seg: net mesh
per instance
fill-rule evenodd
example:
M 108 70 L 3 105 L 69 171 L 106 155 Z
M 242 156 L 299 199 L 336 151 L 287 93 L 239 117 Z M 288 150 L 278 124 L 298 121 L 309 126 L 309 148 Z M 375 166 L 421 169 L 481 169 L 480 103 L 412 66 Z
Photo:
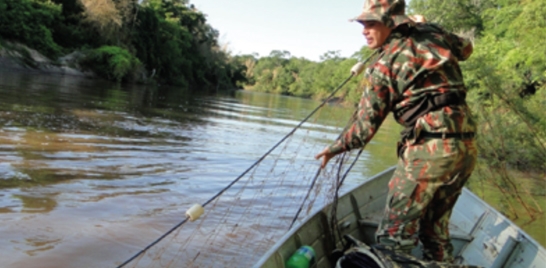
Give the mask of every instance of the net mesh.
M 299 128 L 231 187 L 205 206 L 205 212 L 197 221 L 184 223 L 172 233 L 129 263 L 125 267 L 249 267 L 256 263 L 289 229 L 298 214 L 295 226 L 303 219 L 333 200 L 336 195 L 337 185 L 356 154 L 346 155 L 332 159 L 327 168 L 319 171 L 319 161 L 312 157 L 319 152 L 341 132 L 347 118 L 338 121 L 338 126 L 326 126 L 315 123 L 323 116 L 331 116 L 322 111 Z M 328 128 L 334 136 L 322 137 L 317 135 L 313 128 Z M 301 213 L 297 214 L 301 206 Z

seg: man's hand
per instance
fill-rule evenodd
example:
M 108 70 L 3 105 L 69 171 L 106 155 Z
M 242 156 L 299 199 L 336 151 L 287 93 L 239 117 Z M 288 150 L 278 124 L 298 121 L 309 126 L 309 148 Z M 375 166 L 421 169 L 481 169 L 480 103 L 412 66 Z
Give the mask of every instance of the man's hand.
M 335 156 L 336 154 L 330 152 L 328 147 L 325 148 L 325 149 L 315 156 L 315 159 L 319 160 L 318 159 L 322 158 L 321 168 L 324 168 L 331 158 Z

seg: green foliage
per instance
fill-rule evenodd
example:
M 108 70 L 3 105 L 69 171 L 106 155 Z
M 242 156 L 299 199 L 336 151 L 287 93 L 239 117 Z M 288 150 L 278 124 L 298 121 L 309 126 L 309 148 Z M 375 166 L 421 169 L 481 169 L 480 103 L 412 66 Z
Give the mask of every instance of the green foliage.
M 52 26 L 59 22 L 61 17 L 61 7 L 48 1 L 16 0 L 2 0 L 0 3 L 0 36 L 7 40 L 16 41 L 23 43 L 41 52 L 50 57 L 57 57 L 61 52 L 61 47 L 53 41 L 52 30 Z
M 84 19 L 83 13 L 84 9 L 79 0 L 54 0 L 52 1 L 62 6 L 61 15 L 62 15 L 61 20 L 53 25 L 51 29 L 53 38 L 55 42 L 64 48 L 68 52 L 84 48 L 95 48 L 105 44 L 100 35 L 98 31 L 87 22 Z
M 114 46 L 104 46 L 97 49 L 91 50 L 81 62 L 82 66 L 87 67 L 100 76 L 110 80 L 119 82 L 127 78 L 130 74 L 134 73 L 141 63 L 137 58 L 132 55 L 125 49 Z
M 219 47 L 218 40 L 219 33 L 207 23 L 205 15 L 196 9 L 185 0 L 113 0 L 115 11 L 110 5 L 106 11 L 99 5 L 92 6 L 93 10 L 86 8 L 80 0 L 0 0 L 0 37 L 8 41 L 17 41 L 37 50 L 54 59 L 64 53 L 70 53 L 76 50 L 88 50 L 92 51 L 84 62 L 85 67 L 94 70 L 102 76 L 112 80 L 126 80 L 128 75 L 135 71 L 135 56 L 142 64 L 142 70 L 139 74 L 139 79 L 146 80 L 152 79 L 162 83 L 202 89 L 213 88 L 217 89 L 232 88 L 245 79 L 243 65 L 232 58 L 228 52 Z M 101 27 L 113 19 L 117 24 L 113 27 Z M 90 21 L 91 14 L 97 21 Z
M 465 72 L 472 102 L 478 112 L 483 134 L 479 142 L 480 151 L 483 157 L 490 159 L 489 163 L 494 167 L 508 165 L 513 168 L 546 172 L 546 125 L 542 116 L 545 97 L 546 71 L 546 57 L 544 52 L 537 48 L 546 47 L 546 3 L 539 0 L 525 0 L 523 1 L 505 1 L 504 7 L 487 9 L 483 15 L 488 21 L 482 37 L 476 41 L 474 54 L 463 67 Z
M 138 14 L 140 23 L 137 27 L 133 41 L 133 45 L 136 49 L 136 54 L 150 72 L 156 74 L 164 81 L 160 82 L 172 83 L 180 85 L 187 85 L 187 79 L 192 77 L 191 70 L 191 64 L 184 52 L 191 48 L 191 35 L 186 29 L 179 27 L 176 22 L 170 22 L 161 17 L 157 12 L 150 8 L 145 8 Z
M 174 84 L 183 86 L 200 85 L 200 87 L 219 88 L 227 88 L 234 87 L 240 79 L 244 79 L 244 70 L 238 62 L 231 60 L 228 54 L 220 49 L 217 42 L 219 33 L 207 24 L 204 14 L 187 5 L 187 1 L 178 1 L 150 0 L 144 2 L 137 14 L 137 21 L 132 38 L 132 45 L 136 52 L 137 57 L 141 60 L 148 72 L 157 76 L 161 83 Z
M 349 77 L 351 68 L 363 55 L 356 53 L 352 58 L 343 58 L 339 56 L 339 52 L 333 51 L 326 52 L 321 58 L 321 62 L 315 62 L 302 58 L 292 57 L 288 51 L 272 51 L 269 56 L 258 59 L 249 55 L 245 55 L 238 58 L 239 62 L 244 63 L 246 70 L 246 74 L 247 80 L 246 87 L 256 91 L 274 93 L 302 97 L 325 98 L 346 79 Z M 345 91 L 341 91 L 337 97 L 348 100 L 352 102 L 357 102 L 361 94 L 358 90 L 359 79 L 352 79 L 345 87 Z M 368 49 L 364 49 L 362 53 L 367 53 Z
M 474 29 L 476 30 L 478 34 L 484 29 L 484 20 L 482 16 L 483 11 L 489 8 L 496 8 L 499 1 L 491 0 L 457 0 L 453 1 L 435 0 L 413 0 L 409 2 L 409 13 L 420 14 L 425 16 L 427 20 L 437 22 L 450 31 L 455 31 L 459 30 L 466 31 Z

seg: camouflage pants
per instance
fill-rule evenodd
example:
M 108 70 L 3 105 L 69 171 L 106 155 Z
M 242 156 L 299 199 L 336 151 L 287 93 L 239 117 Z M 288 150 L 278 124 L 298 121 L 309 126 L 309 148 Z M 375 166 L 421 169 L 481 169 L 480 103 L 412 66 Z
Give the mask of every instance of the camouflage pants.
M 448 225 L 452 210 L 463 187 L 474 168 L 477 156 L 474 140 L 448 139 L 426 139 L 407 147 L 400 157 L 395 172 L 389 183 L 389 189 L 384 216 L 376 234 L 379 243 L 407 252 L 411 251 L 418 243 L 417 234 L 423 245 L 424 251 L 424 259 L 445 262 L 453 262 L 452 252 L 453 248 L 450 241 Z

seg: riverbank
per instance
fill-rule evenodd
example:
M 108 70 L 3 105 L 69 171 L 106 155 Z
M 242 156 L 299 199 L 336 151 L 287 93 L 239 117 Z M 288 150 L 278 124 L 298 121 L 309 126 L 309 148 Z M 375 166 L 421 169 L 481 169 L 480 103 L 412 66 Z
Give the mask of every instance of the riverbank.
M 91 78 L 95 78 L 97 76 L 92 72 L 82 70 L 78 63 L 79 59 L 83 57 L 83 53 L 77 51 L 63 56 L 55 60 L 50 59 L 37 51 L 22 44 L 3 41 L 0 47 L 0 68 L 27 72 L 32 73 L 55 74 L 68 75 Z

